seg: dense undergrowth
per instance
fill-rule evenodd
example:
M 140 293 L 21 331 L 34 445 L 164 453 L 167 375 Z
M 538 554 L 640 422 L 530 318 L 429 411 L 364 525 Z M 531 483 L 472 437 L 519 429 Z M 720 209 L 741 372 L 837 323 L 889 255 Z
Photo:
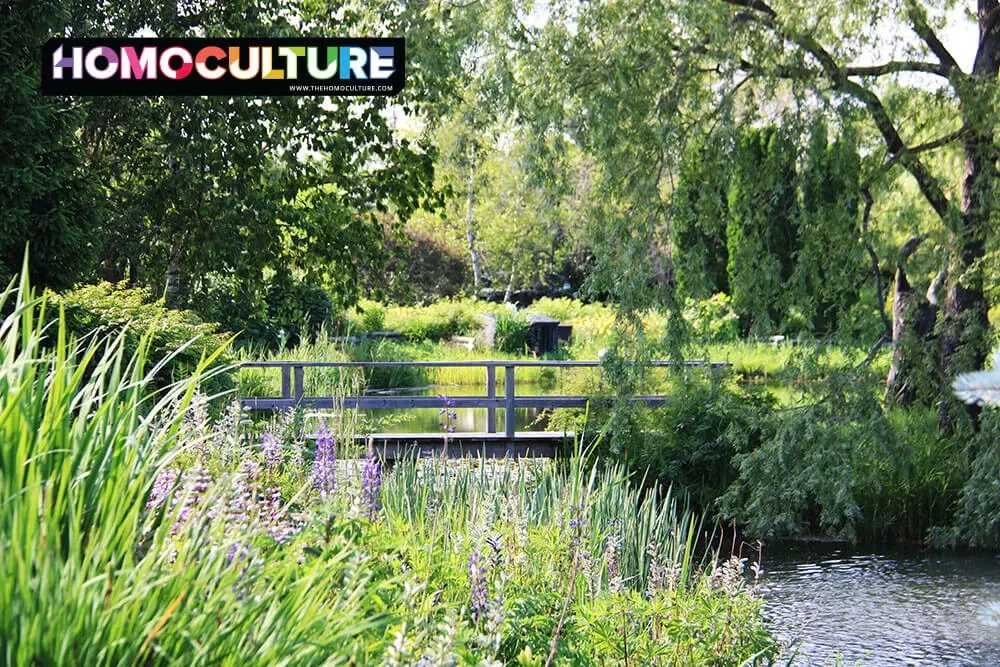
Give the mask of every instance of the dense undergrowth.
M 315 444 L 301 436 L 310 416 L 283 415 L 275 425 L 256 427 L 236 408 L 211 421 L 196 386 L 214 359 L 205 356 L 189 379 L 157 390 L 155 369 L 145 369 L 151 341 L 141 337 L 134 354 L 126 352 L 125 335 L 77 343 L 61 317 L 43 333 L 42 305 L 23 292 L 0 297 L 13 310 L 0 327 L 0 660 L 6 664 L 522 664 L 740 664 L 765 662 L 775 653 L 742 559 L 696 558 L 693 548 L 702 525 L 670 495 L 631 486 L 622 468 L 588 468 L 578 456 L 561 467 L 536 468 L 520 463 L 458 468 L 433 461 L 400 463 L 389 473 L 374 460 L 340 462 L 352 425 L 345 415 L 330 415 Z

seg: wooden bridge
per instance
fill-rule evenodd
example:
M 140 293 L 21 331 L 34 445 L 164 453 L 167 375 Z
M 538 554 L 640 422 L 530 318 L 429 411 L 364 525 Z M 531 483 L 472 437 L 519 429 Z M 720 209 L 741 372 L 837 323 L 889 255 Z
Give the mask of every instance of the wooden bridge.
M 392 460 L 416 449 L 419 455 L 474 456 L 484 455 L 488 457 L 555 456 L 575 435 L 570 432 L 515 431 L 514 411 L 519 408 L 553 409 L 586 407 L 593 397 L 582 395 L 517 395 L 514 371 L 518 368 L 541 367 L 558 369 L 575 368 L 600 368 L 600 361 L 485 360 L 479 361 L 339 362 L 279 361 L 245 362 L 242 368 L 276 368 L 280 370 L 280 397 L 243 397 L 239 399 L 243 407 L 255 410 L 279 410 L 291 408 L 334 409 L 440 409 L 446 406 L 439 396 L 392 396 L 365 394 L 350 396 L 308 396 L 305 392 L 305 369 L 328 368 L 485 368 L 486 395 L 447 395 L 448 408 L 485 408 L 487 412 L 487 432 L 465 433 L 381 433 L 356 436 L 360 442 L 373 445 L 383 458 Z M 705 367 L 715 371 L 732 364 L 703 360 L 681 361 L 684 367 Z M 654 407 L 662 405 L 667 397 L 663 395 L 642 395 L 633 399 Z M 497 433 L 497 412 L 501 408 L 505 415 L 505 432 Z M 497 396 L 497 371 L 503 372 L 503 396 Z M 674 367 L 675 362 L 655 361 L 648 364 L 653 367 Z

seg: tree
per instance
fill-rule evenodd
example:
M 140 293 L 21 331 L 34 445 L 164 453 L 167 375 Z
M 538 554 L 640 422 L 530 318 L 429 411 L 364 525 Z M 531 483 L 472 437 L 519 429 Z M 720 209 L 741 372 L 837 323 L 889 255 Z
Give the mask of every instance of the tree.
M 358 297 L 359 265 L 382 262 L 383 228 L 374 215 L 389 210 L 402 222 L 431 194 L 432 156 L 401 138 L 388 127 L 389 98 L 327 99 L 320 97 L 170 98 L 114 99 L 93 100 L 83 133 L 93 147 L 91 163 L 109 186 L 114 207 L 103 229 L 107 238 L 106 269 L 165 292 L 169 306 L 186 305 L 211 273 L 233 276 L 245 283 L 259 282 L 271 271 L 327 286 L 345 305 Z M 166 35 L 263 34 L 278 36 L 330 33 L 332 16 L 306 4 L 245 1 L 229 3 L 166 4 L 147 9 L 139 5 L 120 15 L 95 13 L 94 31 L 128 34 L 136 24 Z
M 5 119 L 0 125 L 0 283 L 4 286 L 22 267 L 26 245 L 30 243 L 29 271 L 33 285 L 60 289 L 69 287 L 93 271 L 100 240 L 96 230 L 101 213 L 101 194 L 94 178 L 84 167 L 83 147 L 76 133 L 83 114 L 79 106 L 65 99 L 43 97 L 40 92 L 40 74 L 37 67 L 39 45 L 47 39 L 52 18 L 68 17 L 67 3 L 57 0 L 7 2 L 0 7 L 0 67 L 4 73 L 0 80 L 0 103 Z
M 827 122 L 820 120 L 812 126 L 799 179 L 802 203 L 798 223 L 798 236 L 802 244 L 797 254 L 790 296 L 795 308 L 810 331 L 823 335 L 850 334 L 846 329 L 849 310 L 857 304 L 866 277 L 862 245 L 859 241 L 860 189 L 861 166 L 852 124 L 842 126 L 841 136 L 830 142 Z
M 796 148 L 782 129 L 769 127 L 762 130 L 750 129 L 742 133 L 734 153 L 732 175 L 728 197 L 727 245 L 729 254 L 727 267 L 729 282 L 732 286 L 733 306 L 745 321 L 744 329 L 760 335 L 768 335 L 777 330 L 783 319 L 783 295 L 794 271 L 795 257 L 799 244 L 797 227 L 798 207 L 795 179 Z
M 671 215 L 675 264 L 677 268 L 679 288 L 687 295 L 697 298 L 706 298 L 716 293 L 730 293 L 728 270 L 729 251 L 727 246 L 728 192 L 730 173 L 728 166 L 733 150 L 727 142 L 705 140 L 701 142 L 682 158 L 678 168 L 677 183 L 671 202 Z
M 663 175 L 684 149 L 693 129 L 726 125 L 727 111 L 740 111 L 737 123 L 752 121 L 763 103 L 778 103 L 799 113 L 840 118 L 845 106 L 859 110 L 880 141 L 879 150 L 870 156 L 865 187 L 901 169 L 908 175 L 948 231 L 949 258 L 945 276 L 946 292 L 940 318 L 941 395 L 957 373 L 982 366 L 988 347 L 987 305 L 981 265 L 996 205 L 997 157 L 994 104 L 1000 49 L 1000 3 L 996 0 L 979 0 L 974 7 L 979 33 L 978 46 L 972 70 L 963 71 L 937 35 L 952 3 L 908 0 L 877 6 L 852 0 L 824 5 L 778 0 L 718 0 L 702 3 L 650 4 L 636 1 L 605 4 L 560 3 L 552 13 L 553 21 L 538 32 L 535 48 L 548 56 L 525 58 L 525 85 L 559 82 L 563 103 L 550 108 L 544 122 L 561 122 L 585 112 L 578 134 L 602 161 L 632 203 L 644 198 L 652 211 L 662 196 Z M 918 141 L 906 128 L 906 117 L 894 116 L 880 95 L 889 81 L 915 90 L 938 84 L 962 122 L 936 137 Z M 965 166 L 961 175 L 933 172 L 926 158 L 931 152 L 956 143 L 962 146 Z M 906 55 L 874 64 L 860 64 L 863 54 L 898 53 Z M 954 414 L 947 407 L 942 410 L 942 425 L 949 429 Z

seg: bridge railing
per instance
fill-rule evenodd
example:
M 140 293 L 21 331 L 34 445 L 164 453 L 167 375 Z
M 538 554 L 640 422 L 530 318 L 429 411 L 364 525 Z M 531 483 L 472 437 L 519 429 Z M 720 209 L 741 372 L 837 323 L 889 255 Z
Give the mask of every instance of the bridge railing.
M 334 396 L 306 396 L 304 378 L 306 368 L 417 368 L 480 367 L 485 369 L 487 394 L 482 396 L 448 395 L 449 405 L 458 408 L 487 408 L 487 433 L 497 433 L 497 409 L 505 409 L 505 436 L 513 439 L 515 422 L 512 416 L 516 408 L 534 408 L 545 409 L 586 407 L 590 397 L 582 395 L 544 395 L 518 396 L 515 387 L 515 369 L 528 367 L 577 368 L 600 367 L 601 361 L 484 360 L 480 361 L 383 361 L 361 362 L 258 361 L 239 364 L 241 368 L 280 368 L 280 397 L 239 397 L 243 407 L 258 410 L 270 410 L 302 407 L 318 409 L 384 409 L 443 408 L 442 400 L 436 396 L 386 396 L 382 395 Z M 727 362 L 715 362 L 704 360 L 680 361 L 684 367 L 706 367 L 715 370 L 732 365 Z M 652 406 L 662 405 L 667 396 L 660 395 L 645 395 L 636 398 Z M 496 396 L 497 369 L 502 369 L 504 380 L 504 395 Z M 654 367 L 673 367 L 676 362 L 654 361 L 647 365 Z

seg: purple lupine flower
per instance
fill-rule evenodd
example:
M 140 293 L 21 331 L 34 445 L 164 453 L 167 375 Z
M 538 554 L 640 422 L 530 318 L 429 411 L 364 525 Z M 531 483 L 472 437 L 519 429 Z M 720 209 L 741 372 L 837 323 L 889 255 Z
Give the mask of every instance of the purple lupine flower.
M 228 499 L 226 521 L 248 525 L 256 509 L 257 492 L 258 488 L 257 480 L 260 474 L 260 467 L 255 461 L 248 459 L 242 463 L 238 472 L 232 479 L 232 488 Z
M 613 593 L 620 592 L 622 583 L 619 573 L 618 564 L 620 545 L 620 538 L 615 534 L 607 536 L 605 553 L 606 567 L 609 586 L 609 591 Z
M 151 489 L 150 496 L 145 509 L 149 511 L 163 504 L 168 499 L 175 488 L 180 473 L 175 469 L 163 469 L 158 474 Z
M 184 498 L 184 505 L 178 515 L 178 521 L 173 524 L 171 530 L 172 535 L 176 534 L 194 514 L 201 501 L 201 497 L 211 486 L 213 479 L 208 472 L 200 468 L 193 468 L 186 471 L 183 476 Z M 213 512 L 210 507 L 209 514 Z
M 277 437 L 274 433 L 264 433 L 261 437 L 261 449 L 265 466 L 268 472 L 273 473 L 277 472 L 283 461 L 283 449 Z
M 380 496 L 382 484 L 382 471 L 380 461 L 373 451 L 369 450 L 367 459 L 362 470 L 362 485 L 363 503 L 370 520 L 374 522 L 378 518 L 380 509 Z
M 444 405 L 439 411 L 439 416 L 444 416 L 444 421 L 438 422 L 446 433 L 454 433 L 456 430 L 454 423 L 457 418 L 457 411 L 451 410 L 455 405 L 455 401 L 440 393 L 437 398 L 442 401 Z
M 470 586 L 471 607 L 475 621 L 479 621 L 486 611 L 488 599 L 487 595 L 486 572 L 481 553 L 478 548 L 473 550 L 470 554 L 468 562 L 468 570 Z
M 233 543 L 229 549 L 226 558 L 227 565 L 232 565 L 235 560 L 242 560 L 247 557 L 247 551 L 245 547 L 238 543 Z
M 320 430 L 317 438 L 315 454 L 312 470 L 312 479 L 313 485 L 319 492 L 321 498 L 326 498 L 331 496 L 336 492 L 335 445 L 334 439 L 324 425 Z

